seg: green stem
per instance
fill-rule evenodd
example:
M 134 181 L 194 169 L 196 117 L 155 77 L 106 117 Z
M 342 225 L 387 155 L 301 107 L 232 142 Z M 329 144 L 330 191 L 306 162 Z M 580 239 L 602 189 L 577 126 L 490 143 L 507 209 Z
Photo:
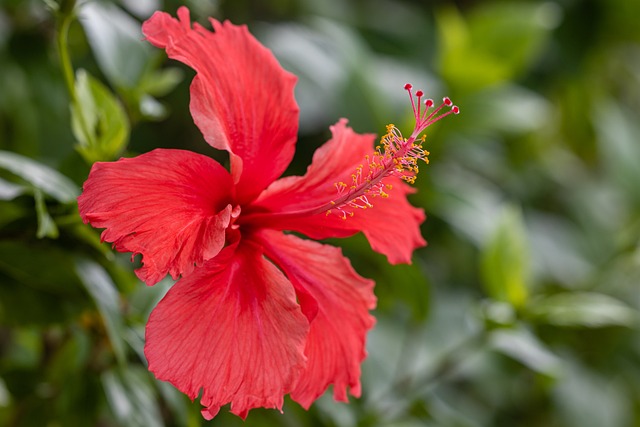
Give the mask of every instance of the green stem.
M 57 34 L 57 46 L 60 58 L 64 78 L 73 104 L 75 105 L 77 101 L 75 90 L 74 78 L 74 74 L 68 50 L 68 34 L 70 25 L 73 19 L 72 14 L 65 14 L 61 19 Z
M 93 145 L 93 134 L 89 131 L 89 127 L 82 112 L 80 102 L 79 102 L 75 86 L 75 75 L 68 48 L 68 35 L 70 26 L 73 21 L 74 15 L 73 10 L 62 14 L 59 18 L 59 23 L 56 40 L 63 75 L 71 100 L 72 109 L 74 110 L 73 114 L 78 122 L 81 131 L 84 136 L 84 140 L 90 145 Z

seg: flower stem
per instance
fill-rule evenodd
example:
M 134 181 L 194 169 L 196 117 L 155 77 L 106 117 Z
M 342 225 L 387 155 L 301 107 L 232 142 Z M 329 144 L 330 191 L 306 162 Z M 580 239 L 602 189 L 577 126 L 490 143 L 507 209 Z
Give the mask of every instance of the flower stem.
M 60 23 L 58 27 L 56 42 L 60 59 L 64 79 L 73 104 L 76 104 L 76 97 L 74 79 L 74 74 L 68 50 L 68 34 L 70 25 L 73 20 L 73 14 L 64 14 L 59 19 Z
M 84 139 L 90 146 L 93 141 L 93 134 L 89 131 L 89 127 L 84 116 L 80 102 L 76 91 L 75 80 L 75 75 L 68 48 L 68 35 L 70 26 L 74 19 L 75 15 L 73 8 L 70 10 L 63 10 L 58 15 L 58 26 L 57 30 L 56 43 L 63 75 L 71 101 L 72 114 L 78 123 Z

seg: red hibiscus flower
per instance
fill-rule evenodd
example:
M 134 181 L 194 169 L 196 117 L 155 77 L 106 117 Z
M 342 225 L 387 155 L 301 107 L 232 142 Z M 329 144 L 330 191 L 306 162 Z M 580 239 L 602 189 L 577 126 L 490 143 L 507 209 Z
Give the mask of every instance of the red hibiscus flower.
M 165 49 L 169 57 L 186 63 L 197 72 L 191 86 L 191 114 L 208 144 L 230 153 L 230 172 L 209 157 L 183 150 L 158 149 L 134 158 L 94 164 L 78 202 L 82 220 L 104 230 L 101 237 L 119 251 L 142 255 L 142 266 L 135 273 L 150 286 L 169 274 L 178 281 L 153 311 L 147 324 L 145 352 L 150 370 L 160 379 L 170 382 L 194 400 L 200 393 L 205 419 L 214 418 L 221 406 L 231 402 L 231 411 L 243 418 L 254 407 L 282 408 L 285 393 L 306 408 L 332 384 L 335 400 L 347 401 L 347 390 L 354 396 L 360 396 L 360 364 L 365 356 L 365 335 L 375 322 L 369 311 L 375 307 L 374 282 L 358 275 L 339 249 L 283 232 L 294 231 L 315 239 L 343 237 L 363 232 L 374 250 L 386 255 L 390 263 L 409 263 L 414 249 L 425 244 L 418 228 L 425 213 L 409 204 L 405 196 L 414 191 L 404 181 L 414 181 L 419 159 L 427 160 L 418 134 L 434 121 L 457 110 L 447 98 L 444 104 L 452 108 L 442 115 L 439 108 L 428 114 L 433 101 L 421 102 L 422 92 L 410 93 L 417 125 L 410 137 L 405 139 L 392 125 L 376 152 L 373 135 L 357 135 L 343 119 L 331 127 L 332 138 L 316 152 L 305 175 L 278 179 L 293 158 L 299 110 L 292 94 L 296 78 L 281 68 L 273 55 L 250 35 L 245 27 L 211 20 L 214 33 L 190 21 L 188 9 L 180 7 L 177 19 L 158 11 L 142 26 L 148 42 Z

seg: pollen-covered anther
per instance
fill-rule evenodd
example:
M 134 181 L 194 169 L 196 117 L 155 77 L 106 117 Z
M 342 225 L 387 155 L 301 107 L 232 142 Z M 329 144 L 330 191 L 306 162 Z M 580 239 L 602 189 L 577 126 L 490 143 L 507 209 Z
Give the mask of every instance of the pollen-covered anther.
M 411 136 L 416 137 L 430 125 L 444 117 L 451 114 L 459 114 L 460 108 L 454 105 L 452 101 L 449 97 L 444 97 L 442 103 L 432 111 L 429 111 L 436 105 L 432 99 L 427 99 L 422 102 L 423 92 L 419 90 L 413 96 L 412 85 L 406 83 L 405 88 L 409 95 L 415 119 L 415 126 Z M 448 111 L 440 112 L 445 107 L 449 107 Z

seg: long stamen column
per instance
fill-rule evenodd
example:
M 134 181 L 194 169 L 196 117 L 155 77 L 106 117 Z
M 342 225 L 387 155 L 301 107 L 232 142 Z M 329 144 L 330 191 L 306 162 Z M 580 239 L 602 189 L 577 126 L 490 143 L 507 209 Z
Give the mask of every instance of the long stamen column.
M 381 139 L 379 146 L 356 167 L 348 180 L 334 183 L 336 193 L 332 200 L 320 202 L 317 207 L 293 211 L 248 213 L 240 219 L 246 223 L 259 219 L 263 223 L 291 218 L 310 216 L 319 214 L 334 215 L 344 220 L 355 215 L 355 211 L 374 207 L 374 199 L 378 197 L 386 198 L 391 196 L 392 184 L 388 182 L 390 177 L 396 177 L 408 183 L 413 184 L 419 171 L 419 161 L 428 162 L 429 152 L 422 147 L 426 137 L 423 133 L 426 128 L 445 117 L 454 114 L 458 114 L 461 110 L 446 96 L 440 105 L 434 108 L 434 101 L 430 99 L 423 99 L 424 94 L 421 90 L 414 93 L 410 84 L 406 84 L 404 88 L 408 92 L 415 120 L 414 127 L 409 137 L 405 138 L 397 127 L 391 123 L 387 127 L 387 132 Z
M 395 176 L 409 183 L 413 184 L 419 171 L 419 160 L 428 163 L 429 152 L 422 147 L 426 137 L 422 132 L 430 125 L 451 114 L 457 114 L 461 111 L 449 98 L 445 97 L 440 105 L 434 109 L 434 101 L 430 99 L 423 100 L 424 93 L 420 90 L 413 94 L 411 85 L 406 83 L 405 88 L 410 98 L 415 120 L 414 129 L 408 138 L 404 138 L 401 132 L 392 124 L 387 126 L 387 133 L 382 137 L 380 145 L 372 155 L 365 158 L 365 162 L 357 167 L 351 178 L 351 183 L 336 182 L 337 196 L 331 203 L 329 209 L 319 208 L 316 213 L 324 212 L 328 215 L 335 213 L 343 219 L 354 215 L 354 211 L 358 209 L 365 209 L 373 207 L 372 199 L 376 197 L 389 197 L 388 191 L 392 189 L 390 184 L 384 182 L 385 178 Z M 442 112 L 445 107 L 449 107 L 446 111 Z

